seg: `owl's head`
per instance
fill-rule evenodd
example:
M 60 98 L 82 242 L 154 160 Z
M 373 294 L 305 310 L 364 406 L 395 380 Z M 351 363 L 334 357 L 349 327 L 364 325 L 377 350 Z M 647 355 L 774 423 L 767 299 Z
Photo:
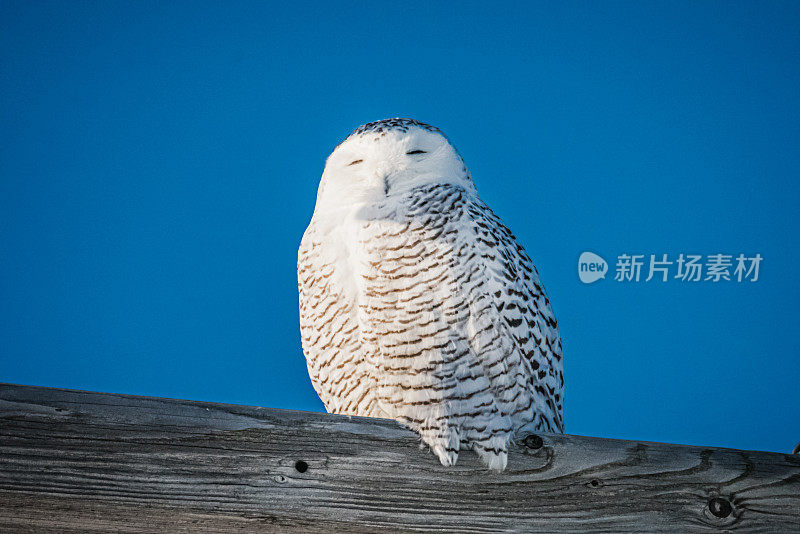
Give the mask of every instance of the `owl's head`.
M 411 119 L 395 118 L 365 124 L 355 130 L 337 146 L 327 160 L 320 184 L 317 200 L 317 207 L 333 208 L 378 202 L 398 197 L 412 188 L 433 183 L 450 183 L 462 186 L 469 191 L 475 190 L 464 162 L 456 150 L 438 128 Z

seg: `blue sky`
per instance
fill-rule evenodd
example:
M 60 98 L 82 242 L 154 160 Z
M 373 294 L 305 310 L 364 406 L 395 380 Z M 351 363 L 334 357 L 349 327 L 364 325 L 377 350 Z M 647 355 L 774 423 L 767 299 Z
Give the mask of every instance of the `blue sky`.
M 325 158 L 339 141 L 361 123 L 396 116 L 414 117 L 442 128 L 464 156 L 482 197 L 505 221 L 534 258 L 559 318 L 565 349 L 565 420 L 568 433 L 787 452 L 800 438 L 800 353 L 797 339 L 800 251 L 797 246 L 800 155 L 800 4 L 771 2 L 583 2 L 518 4 L 418 3 L 27 2 L 0 2 L 0 374 L 0 381 L 322 411 L 308 378 L 298 336 L 296 249 L 311 215 Z M 577 278 L 577 258 L 588 249 L 614 264 L 619 254 L 762 254 L 758 282 L 615 282 L 612 275 L 587 286 Z

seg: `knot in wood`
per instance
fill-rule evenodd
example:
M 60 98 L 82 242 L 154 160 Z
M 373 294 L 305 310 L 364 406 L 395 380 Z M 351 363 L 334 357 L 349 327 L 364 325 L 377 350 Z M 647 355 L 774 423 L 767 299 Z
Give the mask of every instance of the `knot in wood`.
M 730 502 L 726 499 L 721 497 L 716 497 L 709 500 L 708 505 L 709 511 L 715 516 L 719 518 L 723 518 L 727 517 L 731 514 L 732 510 L 732 506 Z
M 543 441 L 541 437 L 534 434 L 530 434 L 523 439 L 523 445 L 528 448 L 534 450 L 541 448 L 543 445 Z
M 295 468 L 298 472 L 303 473 L 307 471 L 309 466 L 308 466 L 307 462 L 306 462 L 302 460 L 298 460 L 295 464 Z

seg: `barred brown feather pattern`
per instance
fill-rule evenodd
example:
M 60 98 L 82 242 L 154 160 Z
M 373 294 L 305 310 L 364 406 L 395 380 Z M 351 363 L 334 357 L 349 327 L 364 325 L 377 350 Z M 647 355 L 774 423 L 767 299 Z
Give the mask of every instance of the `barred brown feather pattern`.
M 313 384 L 330 412 L 394 418 L 417 431 L 445 464 L 454 464 L 460 449 L 474 449 L 491 468 L 504 469 L 508 442 L 517 428 L 532 421 L 542 431 L 563 431 L 563 370 L 561 341 L 552 308 L 531 259 L 498 217 L 474 193 L 454 184 L 438 183 L 413 188 L 399 199 L 393 198 L 354 211 L 351 249 L 334 244 L 338 234 L 317 232 L 313 218 L 301 245 L 298 265 L 303 346 Z
M 372 417 L 389 417 L 386 413 L 380 410 L 376 402 L 376 366 L 374 358 L 370 358 L 362 341 L 356 315 L 356 304 L 354 296 L 346 293 L 337 273 L 334 258 L 326 262 L 325 243 L 318 239 L 327 237 L 317 233 L 312 222 L 301 243 L 298 260 L 298 282 L 300 298 L 300 317 L 302 346 L 306 356 L 308 369 L 313 386 L 329 412 Z

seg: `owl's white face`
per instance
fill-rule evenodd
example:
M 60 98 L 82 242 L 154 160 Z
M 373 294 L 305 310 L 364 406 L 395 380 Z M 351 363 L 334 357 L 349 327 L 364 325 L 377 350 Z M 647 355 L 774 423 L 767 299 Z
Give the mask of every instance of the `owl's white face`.
M 383 202 L 397 198 L 412 188 L 433 183 L 454 183 L 474 192 L 474 187 L 461 157 L 444 136 L 432 127 L 407 119 L 390 119 L 362 126 L 336 148 L 327 160 L 319 188 L 316 209 L 325 211 Z

